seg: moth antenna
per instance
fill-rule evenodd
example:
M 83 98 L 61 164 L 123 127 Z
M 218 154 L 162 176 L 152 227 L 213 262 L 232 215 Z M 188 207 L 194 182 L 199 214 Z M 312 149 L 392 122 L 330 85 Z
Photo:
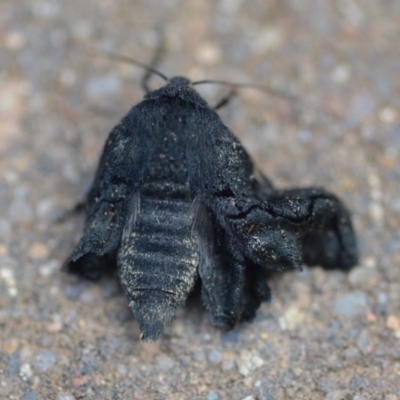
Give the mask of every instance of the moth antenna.
M 122 62 L 132 64 L 137 66 L 143 68 L 146 72 L 141 82 L 142 87 L 146 93 L 150 92 L 149 86 L 148 88 L 147 83 L 152 73 L 160 77 L 165 81 L 169 81 L 169 78 L 153 67 L 146 64 L 140 62 L 130 57 L 107 52 L 102 55 L 113 61 Z
M 298 98 L 286 92 L 276 89 L 274 89 L 253 83 L 237 83 L 220 80 L 201 80 L 199 81 L 192 82 L 192 85 L 209 84 L 217 84 L 221 85 L 230 86 L 232 89 L 237 88 L 249 88 L 261 91 L 270 95 L 277 97 L 283 98 L 290 102 L 298 102 Z M 221 102 L 214 108 L 219 108 L 224 105 L 225 105 L 227 101 Z M 228 95 L 228 101 L 231 96 Z
M 146 72 L 142 78 L 141 82 L 141 86 L 146 93 L 149 93 L 151 90 L 148 85 L 148 83 L 150 79 L 152 74 L 160 63 L 163 57 L 165 50 L 165 42 L 164 37 L 165 37 L 162 31 L 158 31 L 158 38 L 159 38 L 156 50 L 151 60 L 150 64 L 150 68 L 146 70 Z
M 215 109 L 213 110 L 217 110 L 223 107 L 228 104 L 233 97 L 236 96 L 237 92 L 238 91 L 234 88 L 232 88 L 227 95 L 220 100 L 213 108 Z

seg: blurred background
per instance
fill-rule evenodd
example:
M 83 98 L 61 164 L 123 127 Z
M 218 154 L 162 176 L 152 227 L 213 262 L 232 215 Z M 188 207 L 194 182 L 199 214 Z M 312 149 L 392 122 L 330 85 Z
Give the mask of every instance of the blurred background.
M 394 400 L 400 398 L 400 169 L 399 165 L 400 139 L 400 1 L 342 0 L 329 1 L 299 0 L 140 1 L 7 0 L 0 5 L 0 399 L 203 399 L 212 400 L 229 399 L 371 399 Z M 60 272 L 60 268 L 82 233 L 83 217 L 78 215 L 58 224 L 57 218 L 84 197 L 90 185 L 103 144 L 111 128 L 144 96 L 140 84 L 142 69 L 95 56 L 109 51 L 146 63 L 153 59 L 161 34 L 166 48 L 158 69 L 168 76 L 183 75 L 193 80 L 214 79 L 256 83 L 296 96 L 297 102 L 244 88 L 219 114 L 242 142 L 258 166 L 278 187 L 320 185 L 334 192 L 349 206 L 359 238 L 360 265 L 348 274 L 314 268 L 277 277 L 270 282 L 274 300 L 262 305 L 255 320 L 226 333 L 212 327 L 199 301 L 182 309 L 157 344 L 141 343 L 137 326 L 115 276 L 93 283 Z M 217 85 L 204 85 L 198 90 L 210 104 L 216 104 L 228 90 Z M 154 76 L 150 86 L 158 88 L 164 83 Z

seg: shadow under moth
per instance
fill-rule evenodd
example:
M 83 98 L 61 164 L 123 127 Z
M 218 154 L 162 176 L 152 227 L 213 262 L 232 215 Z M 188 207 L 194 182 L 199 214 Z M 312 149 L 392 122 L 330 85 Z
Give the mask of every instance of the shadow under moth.
M 349 214 L 343 204 L 332 194 L 319 188 L 276 190 L 267 178 L 257 179 L 254 167 L 244 148 L 222 121 L 216 112 L 193 88 L 193 84 L 186 77 L 171 78 L 161 89 L 148 92 L 141 103 L 134 106 L 108 136 L 93 183 L 86 201 L 86 221 L 83 235 L 66 264 L 68 270 L 92 279 L 98 278 L 105 267 L 117 264 L 121 282 L 132 310 L 139 323 L 143 340 L 157 340 L 166 324 L 185 301 L 196 283 L 200 283 L 202 300 L 215 327 L 231 328 L 239 321 L 252 319 L 261 303 L 271 297 L 266 280 L 268 272 L 302 268 L 303 263 L 347 270 L 357 263 L 357 245 Z

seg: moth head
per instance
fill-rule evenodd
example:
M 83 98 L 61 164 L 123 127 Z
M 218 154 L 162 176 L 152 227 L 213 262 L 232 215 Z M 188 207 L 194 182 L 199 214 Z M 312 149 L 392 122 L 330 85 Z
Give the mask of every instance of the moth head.
M 176 76 L 178 77 L 174 77 L 169 80 L 168 85 L 171 85 L 177 87 L 181 86 L 182 87 L 186 87 L 190 85 L 191 84 L 190 80 L 186 78 L 181 76 Z

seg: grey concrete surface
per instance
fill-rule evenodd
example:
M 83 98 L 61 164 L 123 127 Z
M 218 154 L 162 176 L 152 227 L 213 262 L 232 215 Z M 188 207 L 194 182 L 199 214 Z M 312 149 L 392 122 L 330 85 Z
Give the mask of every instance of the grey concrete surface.
M 396 0 L 282 0 L 159 1 L 95 0 L 7 0 L 0 2 L 0 399 L 114 399 L 257 399 L 394 400 L 400 398 L 400 81 L 400 2 Z M 81 234 L 82 216 L 71 217 L 59 225 L 55 218 L 82 199 L 89 186 L 107 133 L 141 97 L 140 69 L 93 56 L 95 52 L 113 51 L 147 62 L 154 53 L 160 27 L 164 33 L 167 52 L 159 68 L 169 76 L 182 74 L 192 79 L 209 78 L 258 83 L 293 94 L 300 99 L 296 104 L 252 90 L 244 90 L 220 113 L 225 122 L 242 141 L 262 171 L 279 187 L 321 185 L 336 193 L 350 208 L 359 237 L 360 265 L 350 273 L 307 268 L 301 273 L 289 273 L 271 279 L 273 302 L 262 305 L 255 320 L 226 333 L 211 326 L 207 313 L 197 300 L 181 310 L 156 344 L 140 343 L 138 328 L 114 275 L 93 283 L 60 272 L 60 267 Z M 227 92 L 213 84 L 202 89 L 203 96 L 213 105 Z M 155 77 L 151 82 L 156 88 L 162 83 Z

